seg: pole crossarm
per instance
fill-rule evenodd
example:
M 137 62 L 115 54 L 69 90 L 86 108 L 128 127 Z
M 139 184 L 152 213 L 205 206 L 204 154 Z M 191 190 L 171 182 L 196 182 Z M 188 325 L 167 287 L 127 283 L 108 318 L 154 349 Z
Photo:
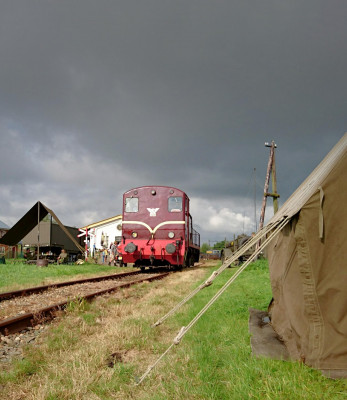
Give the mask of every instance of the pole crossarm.
M 277 193 L 266 193 L 265 195 L 268 197 L 278 198 L 281 196 Z

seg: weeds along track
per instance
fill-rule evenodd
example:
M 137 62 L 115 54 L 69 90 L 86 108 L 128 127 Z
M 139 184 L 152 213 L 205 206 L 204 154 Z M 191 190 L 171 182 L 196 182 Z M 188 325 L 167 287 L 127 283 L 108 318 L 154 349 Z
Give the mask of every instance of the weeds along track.
M 67 304 L 77 299 L 79 300 L 83 299 L 90 300 L 95 297 L 109 292 L 128 287 L 141 282 L 161 279 L 167 276 L 170 272 L 160 273 L 143 273 L 136 271 L 130 273 L 120 274 L 76 281 L 71 281 L 45 287 L 39 292 L 35 290 L 29 294 L 30 289 L 23 290 L 25 293 L 21 296 L 17 294 L 14 298 L 9 298 L 0 302 L 0 333 L 4 335 L 17 332 L 25 328 L 52 318 L 56 315 L 57 311 L 64 309 Z

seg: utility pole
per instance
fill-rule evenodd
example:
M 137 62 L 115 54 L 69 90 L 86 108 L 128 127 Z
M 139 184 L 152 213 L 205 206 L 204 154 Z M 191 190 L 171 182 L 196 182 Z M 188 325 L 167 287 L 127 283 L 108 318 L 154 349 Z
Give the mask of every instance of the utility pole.
M 275 149 L 277 146 L 273 140 L 270 145 L 267 141 L 265 144 L 265 147 L 270 147 L 270 153 L 268 162 L 267 171 L 264 188 L 264 193 L 261 211 L 259 227 L 259 230 L 262 229 L 264 222 L 267 197 L 272 197 L 273 201 L 274 213 L 278 212 L 278 198 L 281 196 L 277 192 L 276 172 L 275 163 Z M 268 192 L 269 187 L 270 175 L 272 171 L 272 193 Z
M 257 232 L 257 224 L 256 207 L 256 168 L 254 168 L 254 214 L 255 228 L 254 232 Z
M 276 175 L 275 156 L 275 151 L 273 151 L 272 173 L 272 193 L 268 193 L 268 196 L 270 196 L 273 198 L 273 202 L 274 214 L 276 214 L 278 210 L 278 199 L 280 196 L 277 192 L 277 182 Z M 277 147 L 276 144 L 275 147 Z

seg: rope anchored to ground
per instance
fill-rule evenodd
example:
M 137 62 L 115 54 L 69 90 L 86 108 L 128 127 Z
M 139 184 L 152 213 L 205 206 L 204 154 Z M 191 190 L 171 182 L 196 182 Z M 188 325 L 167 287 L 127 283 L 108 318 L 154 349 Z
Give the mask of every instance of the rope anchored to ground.
M 213 272 L 211 276 L 204 282 L 190 293 L 183 299 L 173 308 L 166 314 L 153 324 L 152 327 L 156 327 L 163 323 L 166 319 L 172 315 L 182 306 L 198 293 L 201 290 L 211 285 L 217 276 L 218 276 L 242 255 L 254 246 L 258 244 L 260 240 L 262 240 L 269 233 L 271 229 L 275 229 L 276 226 L 272 225 L 271 228 L 269 225 L 261 230 L 228 258 L 225 260 L 220 268 Z M 259 251 L 257 255 L 261 252 Z
M 289 217 L 285 217 L 277 222 L 278 223 L 260 231 L 243 247 L 243 252 L 247 251 L 251 247 L 259 242 L 260 239 L 265 237 L 265 239 L 258 247 L 257 245 L 254 252 L 250 257 L 210 300 L 190 322 L 187 326 L 183 326 L 174 339 L 173 342 L 168 348 L 157 360 L 152 366 L 149 366 L 145 373 L 136 382 L 137 385 L 141 384 L 143 381 L 170 350 L 174 345 L 178 345 L 184 336 L 211 306 L 237 278 L 247 267 L 248 265 L 256 259 L 261 252 L 269 243 L 283 228 L 290 221 Z M 213 280 L 230 265 L 231 260 L 237 259 L 242 253 L 236 252 L 235 257 L 234 255 L 224 262 L 222 266 L 217 270 L 201 285 L 187 296 L 184 300 L 179 303 L 168 313 L 154 324 L 154 326 L 158 326 L 198 292 L 203 288 L 211 285 Z

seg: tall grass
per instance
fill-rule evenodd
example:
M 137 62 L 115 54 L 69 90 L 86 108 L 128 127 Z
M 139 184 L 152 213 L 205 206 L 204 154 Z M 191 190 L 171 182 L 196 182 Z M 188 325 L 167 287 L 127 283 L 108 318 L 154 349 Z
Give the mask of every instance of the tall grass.
M 341 400 L 347 398 L 347 380 L 334 381 L 323 377 L 320 372 L 296 362 L 286 362 L 252 357 L 248 330 L 249 306 L 266 310 L 271 297 L 267 265 L 266 261 L 262 260 L 249 266 L 184 337 L 180 345 L 175 346 L 140 386 L 135 386 L 135 377 L 141 375 L 169 346 L 181 327 L 186 325 L 236 270 L 228 269 L 209 287 L 200 292 L 174 316 L 154 330 L 150 325 L 166 312 L 192 289 L 211 274 L 212 269 L 190 270 L 175 274 L 164 280 L 136 286 L 97 300 L 86 308 L 82 304 L 70 307 L 65 318 L 58 325 L 54 324 L 43 339 L 40 348 L 27 348 L 25 360 L 11 367 L 8 372 L 0 374 L 0 384 L 7 399 L 57 399 L 61 400 L 110 399 L 145 399 L 149 400 L 186 399 L 272 399 L 276 400 L 301 399 L 332 399 Z

